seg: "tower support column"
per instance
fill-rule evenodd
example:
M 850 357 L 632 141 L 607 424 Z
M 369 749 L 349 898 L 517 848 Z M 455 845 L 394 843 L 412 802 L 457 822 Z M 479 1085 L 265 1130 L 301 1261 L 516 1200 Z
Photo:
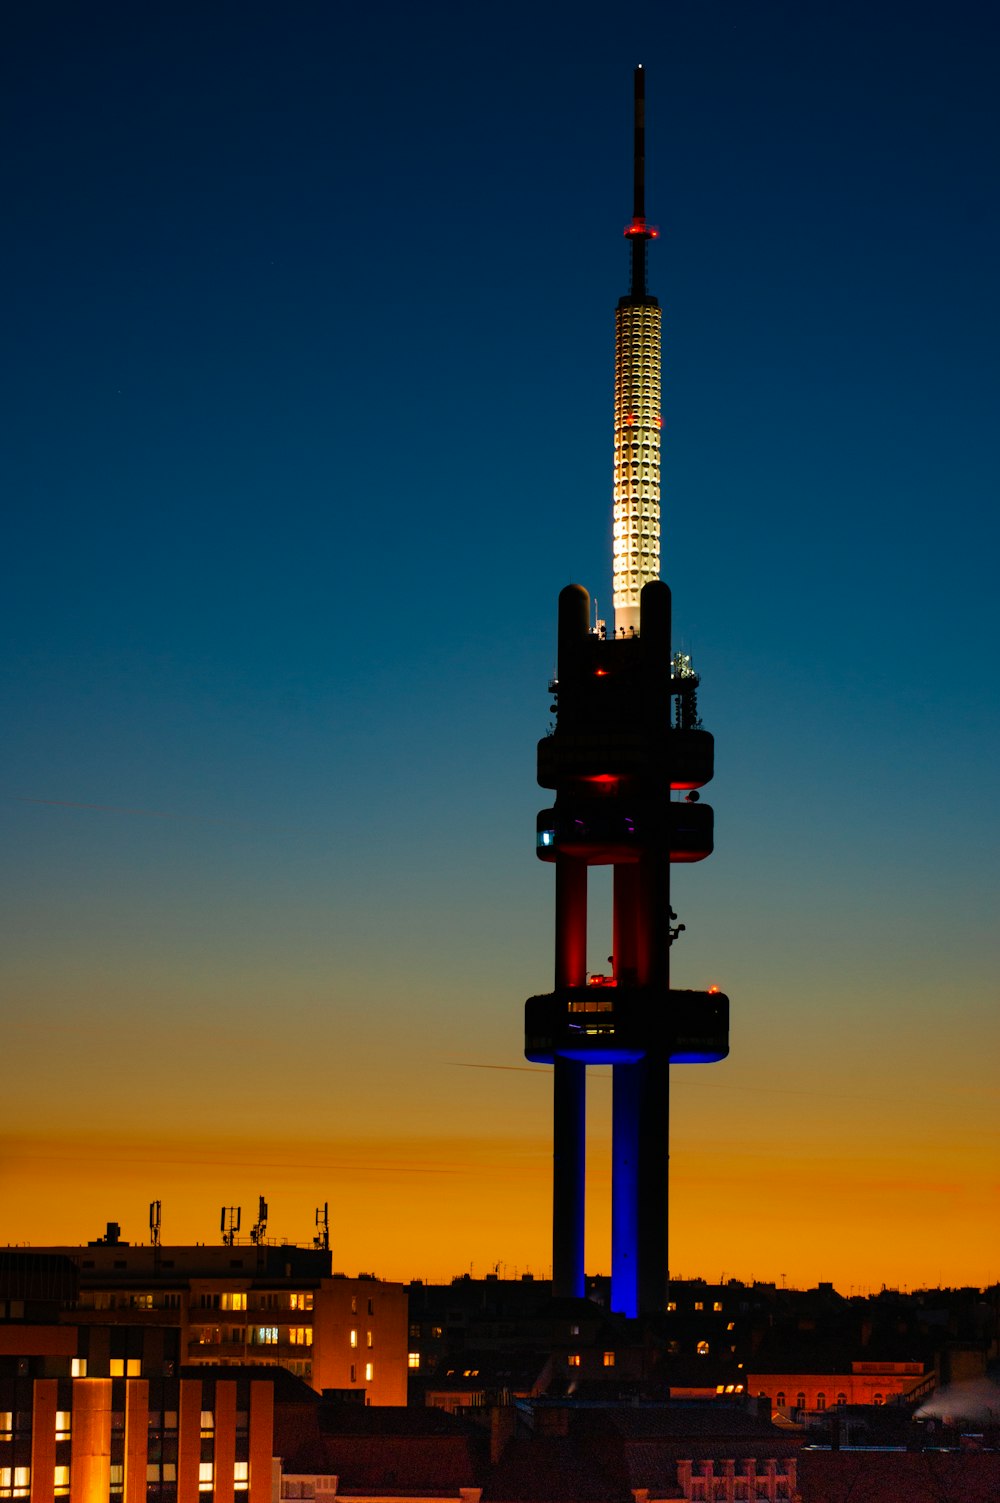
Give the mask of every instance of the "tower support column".
M 580 1061 L 559 1057 L 554 1060 L 553 1101 L 553 1297 L 585 1297 L 584 1243 L 585 1227 L 586 1120 L 586 1064 Z M 587 867 L 584 862 L 561 856 L 556 861 L 556 931 L 555 988 L 586 984 L 587 904 Z
M 585 1222 L 586 1064 L 557 1056 L 554 1062 L 553 1097 L 553 1296 L 557 1298 L 583 1298 L 585 1294 L 584 1244 Z
M 663 1054 L 649 1053 L 634 1068 L 636 1072 L 638 1163 L 636 1178 L 637 1222 L 637 1304 L 639 1314 L 658 1314 L 666 1310 L 669 1284 L 668 1254 L 669 1118 L 669 1058 Z
M 612 1144 L 612 1247 L 611 1310 L 634 1319 L 638 1312 L 638 1191 L 639 1155 L 639 1088 L 640 1064 L 614 1064 L 613 1069 Z
M 616 1063 L 613 1067 L 612 1140 L 612 1268 L 611 1309 L 634 1319 L 638 1309 L 637 1214 L 639 1133 L 637 1069 L 634 1064 Z M 639 871 L 637 863 L 615 865 L 613 875 L 613 956 L 614 976 L 619 986 L 635 984 L 638 978 L 637 900 Z

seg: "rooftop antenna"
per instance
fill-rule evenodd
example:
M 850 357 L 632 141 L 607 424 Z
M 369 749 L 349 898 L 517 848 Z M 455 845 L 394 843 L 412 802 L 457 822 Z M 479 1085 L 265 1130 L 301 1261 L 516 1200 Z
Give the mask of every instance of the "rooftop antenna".
M 234 1246 L 241 1224 L 241 1206 L 222 1206 L 221 1213 L 220 1229 L 222 1233 L 223 1244 L 230 1247 Z
M 265 1198 L 259 1195 L 258 1218 L 250 1232 L 250 1240 L 255 1245 L 260 1245 L 264 1240 L 266 1231 L 268 1215 L 268 1207 Z
M 329 1251 L 329 1209 L 328 1202 L 324 1202 L 322 1208 L 317 1208 L 315 1212 L 315 1224 L 319 1229 L 313 1239 L 313 1246 L 320 1250 Z
M 161 1200 L 153 1200 L 149 1206 L 149 1219 L 150 1241 L 152 1247 L 160 1247 L 161 1209 Z

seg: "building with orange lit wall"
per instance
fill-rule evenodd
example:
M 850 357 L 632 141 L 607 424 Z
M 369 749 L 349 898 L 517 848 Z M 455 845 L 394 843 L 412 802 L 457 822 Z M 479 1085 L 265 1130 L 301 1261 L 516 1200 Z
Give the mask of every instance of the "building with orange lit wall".
M 932 1369 L 929 1373 L 920 1361 L 854 1361 L 847 1372 L 749 1372 L 746 1380 L 749 1393 L 769 1398 L 774 1410 L 786 1412 L 794 1410 L 818 1411 L 851 1405 L 881 1405 L 893 1400 L 917 1399 L 933 1387 L 937 1379 Z
M 65 1497 L 72 1503 L 206 1503 L 271 1503 L 272 1458 L 281 1442 L 275 1431 L 275 1374 L 267 1378 L 237 1377 L 133 1379 L 0 1376 L 0 1497 L 30 1499 L 32 1503 L 52 1503 Z
M 155 1331 L 179 1331 L 178 1361 L 201 1366 L 282 1366 L 317 1390 L 337 1389 L 355 1393 L 372 1405 L 401 1405 L 407 1402 L 407 1297 L 404 1285 L 330 1274 L 330 1254 L 324 1250 L 262 1245 L 156 1247 L 110 1242 L 83 1247 L 33 1250 L 39 1254 L 63 1256 L 75 1263 L 80 1281 L 77 1305 L 68 1319 L 91 1331 L 89 1375 L 140 1376 L 143 1344 L 156 1343 Z M 124 1328 L 132 1333 L 132 1349 L 110 1340 L 107 1333 Z

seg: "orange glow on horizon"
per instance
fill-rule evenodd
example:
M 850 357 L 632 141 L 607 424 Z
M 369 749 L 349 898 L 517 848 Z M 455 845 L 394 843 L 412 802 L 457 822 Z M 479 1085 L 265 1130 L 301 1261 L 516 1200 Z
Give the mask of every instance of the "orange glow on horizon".
M 6 1214 L 0 1240 L 35 1245 L 82 1245 L 115 1219 L 131 1243 L 148 1241 L 148 1202 L 163 1198 L 163 1245 L 218 1241 L 219 1205 L 253 1206 L 266 1193 L 274 1238 L 310 1246 L 315 1206 L 329 1200 L 333 1269 L 352 1273 L 367 1269 L 388 1280 L 446 1282 L 471 1267 L 477 1277 L 497 1265 L 547 1278 L 550 1266 L 551 1143 L 547 1119 L 552 1072 L 542 1067 L 498 1070 L 498 1089 L 538 1103 L 536 1131 L 515 1136 L 485 1131 L 483 1112 L 468 1136 L 402 1134 L 359 1138 L 303 1136 L 189 1137 L 138 1136 L 123 1142 L 113 1133 L 78 1132 L 73 1139 L 25 1132 L 11 1142 L 0 1176 L 0 1193 Z M 671 1269 L 674 1277 L 718 1277 L 721 1256 L 729 1276 L 749 1281 L 786 1279 L 801 1288 L 829 1279 L 843 1294 L 867 1286 L 985 1285 L 995 1278 L 993 1257 L 1000 1234 L 995 1167 L 987 1142 L 957 1165 L 951 1145 L 928 1136 L 912 1141 L 912 1114 L 901 1109 L 875 1149 L 865 1114 L 835 1098 L 815 1101 L 804 1120 L 808 1091 L 787 1092 L 783 1126 L 764 1110 L 767 1091 L 749 1095 L 714 1086 L 700 1066 L 673 1070 Z M 587 1269 L 594 1274 L 609 1272 L 611 1071 L 590 1071 Z M 469 1072 L 472 1093 L 487 1102 L 479 1070 Z M 926 1213 L 929 1195 L 939 1210 L 931 1221 Z M 734 1246 L 734 1224 L 747 1232 Z

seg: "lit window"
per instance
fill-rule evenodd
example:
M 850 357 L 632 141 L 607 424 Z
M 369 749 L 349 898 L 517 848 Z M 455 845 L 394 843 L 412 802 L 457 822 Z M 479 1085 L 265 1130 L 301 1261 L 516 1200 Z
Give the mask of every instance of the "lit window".
M 713 1311 L 717 1313 L 722 1312 L 723 1306 L 721 1301 L 715 1301 L 713 1304 Z
M 373 1346 L 373 1332 L 369 1329 L 366 1333 L 366 1347 L 370 1350 Z
M 243 1291 L 222 1292 L 220 1304 L 223 1310 L 234 1311 L 243 1311 L 247 1309 L 247 1294 Z
M 733 1331 L 735 1327 L 735 1322 L 729 1321 L 726 1328 L 729 1332 Z
M 199 1492 L 211 1492 L 213 1489 L 213 1482 L 214 1464 L 210 1461 L 203 1461 L 199 1463 Z
M 69 1439 L 71 1435 L 71 1411 L 56 1411 L 56 1440 L 62 1440 Z
M 293 1327 L 289 1329 L 289 1340 L 291 1344 L 298 1344 L 311 1345 L 313 1340 L 313 1328 L 311 1327 Z
M 349 1335 L 349 1344 L 352 1349 L 358 1348 L 358 1330 L 351 1328 Z
M 442 1338 L 443 1332 L 443 1328 L 439 1326 L 433 1326 L 431 1329 L 431 1333 L 432 1339 L 439 1340 Z
M 87 1358 L 72 1358 L 71 1365 L 71 1376 L 75 1378 L 78 1377 L 86 1377 L 87 1373 Z
M 70 1469 L 68 1465 L 57 1465 L 54 1469 L 54 1485 L 53 1490 L 55 1496 L 68 1496 L 70 1491 Z
M 30 1466 L 18 1466 L 13 1468 L 13 1497 L 30 1497 Z
M 137 1358 L 129 1358 L 126 1363 L 126 1377 L 137 1377 L 141 1377 L 141 1359 Z
M 581 1364 L 581 1357 L 579 1353 L 572 1353 L 567 1355 L 567 1366 L 579 1368 Z
M 702 1340 L 697 1343 L 697 1355 L 709 1355 L 709 1344 L 707 1340 Z
M 696 1301 L 694 1304 L 694 1310 L 697 1312 L 702 1312 L 704 1309 L 704 1303 L 701 1301 Z
M 374 1370 L 374 1363 L 369 1361 L 365 1366 L 365 1376 L 366 1382 L 370 1382 L 373 1380 Z
M 351 1313 L 356 1315 L 357 1311 L 357 1297 L 352 1295 L 351 1300 Z
M 8 1439 L 12 1436 L 13 1430 L 13 1411 L 0 1411 L 0 1438 Z
M 249 1463 L 246 1461 L 237 1461 L 234 1465 L 234 1489 L 237 1491 L 247 1491 L 249 1483 Z
M 677 1309 L 676 1301 L 669 1301 L 667 1305 L 667 1309 L 668 1313 L 675 1313 Z
M 123 1359 L 110 1359 L 109 1368 L 109 1374 L 112 1378 L 117 1377 L 121 1377 L 125 1375 L 125 1364 Z
M 310 1292 L 291 1293 L 289 1304 L 289 1308 L 301 1310 L 311 1310 L 313 1307 L 313 1294 Z
M 603 1354 L 603 1367 L 615 1367 L 615 1351 L 605 1351 Z
M 178 1415 L 177 1411 L 164 1411 L 163 1416 L 163 1427 L 165 1431 L 173 1431 L 178 1429 Z
M 412 1370 L 419 1369 L 421 1360 L 420 1353 L 418 1352 L 408 1352 L 408 1368 Z
M 202 1410 L 200 1419 L 201 1435 L 202 1438 L 212 1438 L 214 1431 L 214 1416 L 212 1410 Z
M 278 1327 L 257 1327 L 257 1341 L 261 1344 L 276 1344 L 278 1341 Z

